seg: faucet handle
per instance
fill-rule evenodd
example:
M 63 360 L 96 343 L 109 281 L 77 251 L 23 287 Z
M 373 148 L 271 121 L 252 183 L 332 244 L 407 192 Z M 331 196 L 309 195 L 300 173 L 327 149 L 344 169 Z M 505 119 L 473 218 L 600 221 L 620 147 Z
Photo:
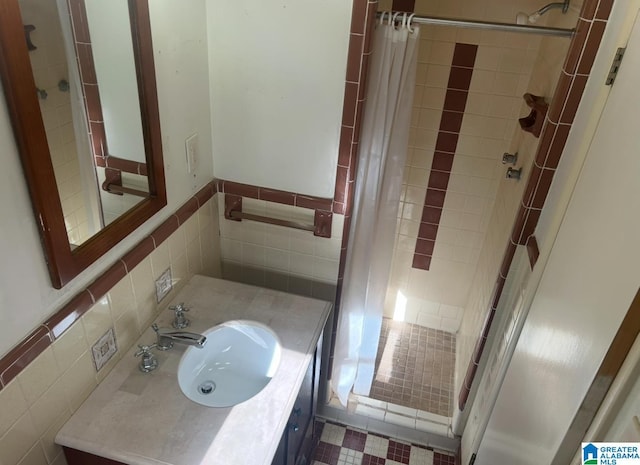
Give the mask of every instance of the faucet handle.
M 157 343 L 154 343 L 150 345 L 138 345 L 139 350 L 135 353 L 134 352 L 134 357 L 150 355 L 152 355 L 151 350 L 152 349 L 157 347 Z
M 518 151 L 513 154 L 505 152 L 503 155 L 502 160 L 502 164 L 510 164 L 514 165 L 517 163 L 518 157 Z
M 176 305 L 168 307 L 169 309 L 175 312 L 175 318 L 173 322 L 172 326 L 177 329 L 183 329 L 189 326 L 190 322 L 184 315 L 185 312 L 189 312 L 191 310 L 185 306 L 183 302 Z
M 185 306 L 184 302 L 182 302 L 172 306 L 169 306 L 169 309 L 175 311 L 176 313 L 185 312 L 189 312 L 190 310 L 190 308 L 186 307 Z
M 142 357 L 139 367 L 140 371 L 147 373 L 155 370 L 158 366 L 158 362 L 151 350 L 157 346 L 155 343 L 150 345 L 138 345 L 139 350 L 134 353 L 134 357 Z

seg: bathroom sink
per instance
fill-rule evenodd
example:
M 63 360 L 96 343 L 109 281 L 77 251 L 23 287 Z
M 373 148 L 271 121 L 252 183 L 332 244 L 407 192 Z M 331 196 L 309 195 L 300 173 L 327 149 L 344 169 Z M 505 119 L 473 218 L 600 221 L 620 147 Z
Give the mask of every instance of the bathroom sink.
M 242 320 L 233 320 L 214 327 L 204 332 L 207 342 L 203 348 L 189 347 L 183 355 L 178 368 L 178 382 L 183 393 L 192 401 L 210 407 L 229 407 L 247 400 L 259 393 L 270 381 L 279 365 L 281 354 L 281 344 L 276 334 L 266 325 L 254 321 Z

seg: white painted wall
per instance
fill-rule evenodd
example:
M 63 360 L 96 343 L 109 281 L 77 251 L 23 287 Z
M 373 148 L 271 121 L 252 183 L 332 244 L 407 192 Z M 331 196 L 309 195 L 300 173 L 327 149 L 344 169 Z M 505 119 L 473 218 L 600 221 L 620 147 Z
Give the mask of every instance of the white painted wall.
M 210 76 L 215 176 L 223 179 L 322 197 L 333 197 L 337 161 L 352 2 L 341 0 L 314 1 L 310 0 L 270 0 L 257 2 L 248 0 L 213 0 L 208 2 Z
M 0 173 L 0 253 L 3 258 L 0 271 L 0 357 L 7 352 L 36 326 L 52 314 L 62 305 L 171 214 L 200 187 L 212 179 L 213 171 L 210 140 L 211 133 L 208 80 L 205 0 L 189 0 L 178 2 L 171 0 L 155 0 L 150 3 L 167 188 L 168 206 L 114 248 L 106 255 L 61 290 L 56 290 L 51 287 L 16 148 L 4 99 L 0 105 L 0 151 L 3 155 L 3 168 Z M 183 141 L 194 132 L 200 133 L 199 144 L 200 159 L 196 175 L 187 175 Z
M 111 155 L 144 163 L 146 159 L 143 140 L 138 91 L 127 0 L 114 0 L 107 2 L 96 0 L 85 0 L 87 16 L 91 37 L 94 62 L 99 88 L 108 147 Z
M 640 209 L 640 183 L 637 177 L 640 161 L 637 156 L 638 138 L 634 115 L 640 103 L 640 96 L 634 90 L 635 77 L 640 69 L 640 26 L 636 25 L 617 81 L 611 92 L 548 260 L 478 453 L 476 464 L 482 465 L 498 463 L 547 464 L 551 462 L 637 290 L 640 273 L 640 247 L 637 242 L 640 231 L 640 218 L 632 213 Z M 617 3 L 617 18 L 633 18 L 638 12 L 637 2 Z M 605 73 L 599 70 L 591 76 L 603 85 Z M 611 156 L 611 146 L 616 147 L 614 160 Z M 564 159 L 559 170 L 568 169 Z

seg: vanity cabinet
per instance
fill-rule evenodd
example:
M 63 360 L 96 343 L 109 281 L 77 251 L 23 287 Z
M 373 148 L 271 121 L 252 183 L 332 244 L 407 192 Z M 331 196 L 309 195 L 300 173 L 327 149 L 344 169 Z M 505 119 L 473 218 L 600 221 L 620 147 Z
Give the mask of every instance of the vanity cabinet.
M 322 336 L 321 336 L 313 357 L 307 370 L 288 422 L 271 465 L 309 465 L 312 461 L 312 455 L 319 440 L 319 435 L 315 428 L 315 417 L 318 395 L 322 348 Z M 67 447 L 63 447 L 68 465 L 127 465 L 123 463 L 108 459 Z
M 138 368 L 139 361 L 133 357 L 135 346 L 130 349 L 57 434 L 56 442 L 65 448 L 68 465 L 170 464 L 179 465 L 211 464 L 220 465 L 308 465 L 318 437 L 314 432 L 314 419 L 319 392 L 320 360 L 326 360 L 321 353 L 330 337 L 328 322 L 332 309 L 331 303 L 234 282 L 195 275 L 175 297 L 175 302 L 190 302 L 191 331 L 202 333 L 223 321 L 247 320 L 266 325 L 278 335 L 282 347 L 280 365 L 266 388 L 269 393 L 255 396 L 230 408 L 210 408 L 197 405 L 182 393 L 176 381 L 176 371 L 184 350 L 171 350 L 159 354 L 160 362 L 157 370 L 151 373 L 141 373 Z M 168 315 L 162 314 L 157 321 L 161 325 L 170 324 Z M 149 335 L 148 331 L 138 342 L 146 343 Z M 274 451 L 280 444 L 274 461 Z M 189 438 L 181 442 L 175 438 Z M 107 455 L 111 460 L 98 457 Z M 320 343 L 324 331 L 324 344 Z
M 288 422 L 271 465 L 306 465 L 312 463 L 312 455 L 319 440 L 319 435 L 315 427 L 315 416 L 318 397 L 322 348 L 322 336 L 316 348 L 314 356 L 309 365 Z

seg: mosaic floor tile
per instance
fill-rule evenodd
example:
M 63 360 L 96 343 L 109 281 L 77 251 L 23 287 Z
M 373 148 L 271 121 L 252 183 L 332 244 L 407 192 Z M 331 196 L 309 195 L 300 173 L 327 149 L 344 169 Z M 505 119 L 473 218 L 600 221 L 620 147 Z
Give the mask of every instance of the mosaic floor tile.
M 405 464 L 409 464 L 411 445 L 401 443 L 390 439 L 387 454 L 387 458 L 391 460 L 399 462 Z
M 314 454 L 312 465 L 455 465 L 455 457 L 440 452 L 436 452 L 429 448 L 411 444 L 331 422 L 327 422 L 323 425 L 319 425 L 322 430 L 321 440 Z
M 369 455 L 379 457 L 386 458 L 388 448 L 389 444 L 389 440 L 372 434 L 368 434 L 366 440 L 364 452 Z
M 367 438 L 367 434 L 349 429 L 345 431 L 344 439 L 342 443 L 342 447 L 351 449 L 356 450 L 362 452 L 365 450 L 365 445 Z
M 453 381 L 455 365 L 456 338 L 454 334 L 443 331 L 383 318 L 382 329 L 376 363 L 376 371 L 370 394 L 371 398 L 444 416 L 451 416 L 453 407 Z

